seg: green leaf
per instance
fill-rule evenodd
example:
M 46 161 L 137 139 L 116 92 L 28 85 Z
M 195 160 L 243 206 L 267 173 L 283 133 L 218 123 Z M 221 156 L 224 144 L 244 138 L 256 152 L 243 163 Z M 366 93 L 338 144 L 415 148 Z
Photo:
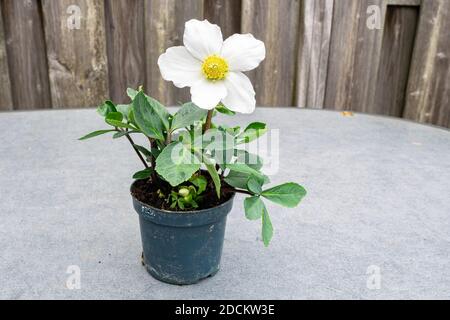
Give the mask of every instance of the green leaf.
M 82 141 L 85 140 L 105 134 L 110 132 L 114 132 L 117 130 L 98 130 L 100 131 L 95 131 L 84 136 L 78 139 L 78 140 Z
M 146 95 L 145 96 L 146 98 L 149 103 L 154 109 L 159 116 L 163 124 L 164 129 L 168 132 L 170 128 L 170 124 L 169 120 L 171 117 L 171 115 L 167 110 L 164 105 L 163 105 L 157 100 L 153 98 Z
M 120 123 L 123 119 L 123 115 L 119 112 L 115 111 L 117 112 L 112 112 L 108 113 L 107 117 L 106 115 L 106 120 L 111 120 L 120 121 Z
M 207 110 L 202 109 L 196 106 L 194 103 L 190 102 L 183 105 L 179 111 L 175 114 L 173 118 L 171 127 L 171 131 L 178 129 L 187 127 L 192 125 L 196 122 L 202 120 L 207 114 Z
M 195 158 L 190 151 L 185 148 L 181 142 L 174 142 L 166 147 L 159 156 L 156 161 L 156 171 L 168 182 L 174 187 L 190 179 L 194 173 L 200 169 L 201 165 Z
M 131 88 L 128 88 L 127 91 L 127 95 L 131 98 L 129 99 L 134 100 L 136 96 L 138 93 L 138 91 Z
M 224 105 L 223 104 L 219 104 L 216 108 L 216 110 L 220 113 L 230 116 L 234 116 L 236 113 L 233 111 L 229 109 Z
M 114 127 L 121 128 L 125 128 L 129 129 L 134 130 L 137 129 L 131 125 L 124 123 L 120 121 L 108 119 L 106 119 L 106 123 Z
M 197 187 L 197 194 L 201 194 L 202 193 L 206 190 L 207 184 L 207 180 L 204 176 L 198 175 L 200 176 L 195 176 L 189 180 L 193 184 Z
M 219 175 L 217 171 L 215 163 L 207 156 L 206 155 L 199 152 L 195 152 L 195 154 L 197 158 L 200 162 L 204 163 L 207 169 L 207 170 L 211 177 L 215 186 L 216 193 L 218 198 L 220 199 L 221 189 L 221 180 Z
M 233 136 L 235 136 L 239 134 L 241 128 L 238 126 L 234 127 L 230 127 L 225 125 L 220 125 L 218 128 L 218 130 L 224 131 L 228 133 Z
M 216 193 L 218 198 L 220 199 L 221 195 L 221 181 L 218 172 L 217 172 L 215 164 L 209 163 L 205 163 L 205 165 L 212 179 L 215 186 Z
M 245 150 L 238 149 L 234 151 L 237 158 L 236 163 L 238 163 L 245 164 L 254 169 L 260 171 L 263 166 L 263 161 L 261 157 L 255 154 L 250 153 Z
M 110 101 L 105 101 L 103 105 L 99 106 L 97 109 L 97 111 L 101 116 L 106 117 L 109 113 L 113 112 L 117 112 L 117 110 L 114 104 Z
M 251 176 L 248 181 L 247 184 L 247 190 L 251 192 L 258 195 L 261 194 L 262 190 L 262 186 L 261 181 L 256 178 L 253 176 Z
M 147 168 L 147 169 L 137 172 L 133 175 L 133 179 L 140 180 L 146 179 L 150 178 L 151 174 L 152 174 L 153 170 L 152 168 Z
M 106 116 L 105 121 L 106 123 L 112 126 L 120 128 L 125 128 L 134 130 L 138 129 L 133 126 L 122 122 L 124 118 L 121 112 L 111 112 Z
M 235 146 L 234 136 L 228 132 L 223 130 L 217 129 L 209 129 L 201 138 L 203 149 L 213 152 L 221 151 L 225 151 L 229 150 L 232 157 Z
M 118 132 L 113 135 L 113 139 L 118 139 L 129 134 L 138 133 L 140 132 L 136 131 L 120 131 L 122 132 Z
M 153 98 L 145 94 L 141 91 L 137 91 L 133 89 L 129 88 L 128 87 L 127 92 L 128 96 L 134 101 L 139 92 L 142 92 L 150 105 L 152 106 L 160 118 L 166 131 L 168 131 L 170 126 L 169 122 L 169 118 L 171 117 L 170 113 L 167 110 L 160 102 Z
M 295 183 L 285 183 L 287 184 L 280 185 L 270 189 L 262 192 L 261 195 L 267 199 L 273 202 L 289 208 L 293 208 L 296 207 L 307 193 L 305 189 L 301 186 Z
M 271 240 L 273 236 L 273 228 L 268 212 L 266 208 L 265 207 L 263 212 L 262 219 L 262 236 L 265 247 L 269 246 Z
M 155 104 L 150 104 L 148 100 L 145 96 L 141 90 L 135 97 L 133 101 L 133 105 L 135 120 L 142 132 L 149 137 L 155 139 L 161 140 L 165 140 L 163 132 L 164 128 L 164 125 L 159 115 L 156 110 Z
M 246 214 L 247 219 L 252 220 L 257 220 L 261 218 L 263 214 L 266 209 L 264 203 L 260 198 L 259 196 L 252 196 L 254 197 L 249 197 L 244 200 L 245 216 Z
M 235 188 L 241 189 L 245 189 L 244 190 L 248 188 L 247 184 L 250 178 L 253 177 L 258 180 L 259 184 L 266 184 L 270 182 L 268 177 L 264 175 L 263 180 L 259 180 L 262 178 L 258 178 L 248 173 L 244 173 L 235 171 L 230 171 L 226 178 L 224 179 L 226 183 Z
M 249 125 L 236 139 L 237 144 L 249 143 L 255 140 L 267 132 L 267 129 L 266 124 L 258 122 L 254 122 Z
M 117 105 L 116 108 L 118 112 L 122 114 L 124 119 L 128 121 L 129 119 L 129 115 L 132 108 L 132 105 L 130 104 L 128 105 Z
M 263 182 L 265 181 L 265 175 L 264 175 L 257 170 L 256 170 L 245 164 L 239 163 L 235 163 L 233 164 L 226 164 L 225 167 L 233 171 L 234 171 L 247 174 L 250 175 L 252 175 L 258 179 Z
M 250 175 L 247 174 L 234 171 L 231 171 L 224 180 L 228 184 L 233 187 L 239 189 L 246 189 L 247 187 L 247 183 L 250 176 Z
M 148 159 L 149 159 L 154 156 L 151 151 L 150 151 L 146 148 L 142 146 L 136 144 L 132 145 L 139 151 Z

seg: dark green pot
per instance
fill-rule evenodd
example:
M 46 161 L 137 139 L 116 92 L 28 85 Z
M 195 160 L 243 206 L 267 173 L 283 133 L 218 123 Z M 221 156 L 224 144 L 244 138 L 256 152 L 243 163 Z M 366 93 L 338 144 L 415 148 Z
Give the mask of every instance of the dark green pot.
M 216 207 L 203 210 L 184 212 L 172 212 L 155 208 L 141 202 L 133 197 L 133 205 L 139 216 L 142 243 L 143 247 L 143 262 L 147 270 L 154 278 L 167 283 L 181 285 L 194 284 L 205 278 L 215 275 L 219 271 L 227 217 L 232 208 L 234 195 L 230 200 Z

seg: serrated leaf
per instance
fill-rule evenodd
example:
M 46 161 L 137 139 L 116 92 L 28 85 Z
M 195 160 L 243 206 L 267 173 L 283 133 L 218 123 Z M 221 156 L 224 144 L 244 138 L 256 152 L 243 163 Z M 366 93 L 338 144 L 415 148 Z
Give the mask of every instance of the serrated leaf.
M 190 179 L 194 173 L 200 169 L 201 165 L 195 158 L 189 150 L 184 147 L 182 143 L 178 142 L 174 142 L 166 147 L 157 158 L 156 163 L 156 171 L 168 182 L 174 187 Z
M 307 193 L 303 187 L 296 183 L 286 183 L 264 191 L 260 194 L 265 198 L 273 202 L 289 208 L 293 208 L 296 207 Z
M 152 174 L 153 170 L 152 168 L 150 168 L 137 172 L 133 175 L 133 179 L 140 180 L 142 180 L 150 178 L 151 174 Z
M 82 141 L 85 140 L 105 134 L 110 132 L 114 132 L 117 130 L 99 130 L 90 133 L 78 139 L 78 140 Z
M 135 98 L 133 101 L 133 107 L 135 120 L 139 127 L 142 132 L 147 136 L 151 138 L 161 140 L 165 140 L 163 132 L 164 128 L 164 124 L 156 110 L 155 105 L 150 104 L 148 100 L 142 91 L 135 96 Z
M 191 126 L 196 122 L 202 120 L 207 114 L 207 110 L 202 109 L 195 105 L 194 103 L 190 102 L 183 105 L 179 111 L 174 115 L 172 120 L 171 131 Z
M 265 207 L 264 203 L 260 198 L 259 196 L 252 196 L 254 197 L 249 197 L 244 200 L 244 206 L 246 218 L 250 220 L 257 220 L 261 218 L 265 209 Z
M 270 217 L 266 208 L 265 207 L 263 212 L 262 219 L 262 238 L 265 246 L 268 247 L 273 236 L 273 227 L 271 222 Z

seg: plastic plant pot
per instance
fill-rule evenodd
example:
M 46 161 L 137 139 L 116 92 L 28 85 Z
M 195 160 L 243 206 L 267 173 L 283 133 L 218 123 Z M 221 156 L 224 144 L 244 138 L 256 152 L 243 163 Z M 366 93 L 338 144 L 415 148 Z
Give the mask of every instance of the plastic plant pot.
M 176 212 L 158 209 L 139 201 L 133 196 L 133 205 L 139 216 L 140 227 L 143 250 L 143 263 L 150 274 L 156 279 L 170 284 L 183 285 L 194 284 L 206 278 L 213 276 L 219 271 L 227 217 L 233 206 L 234 194 L 229 200 L 216 207 L 200 210 Z

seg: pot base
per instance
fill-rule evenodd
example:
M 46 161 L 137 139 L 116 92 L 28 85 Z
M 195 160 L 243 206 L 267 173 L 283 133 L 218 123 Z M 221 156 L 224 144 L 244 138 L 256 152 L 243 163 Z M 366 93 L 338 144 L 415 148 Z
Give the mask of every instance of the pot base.
M 151 268 L 151 266 L 145 263 L 145 258 L 143 253 L 142 252 L 141 261 L 142 265 L 144 266 L 146 270 L 151 276 L 157 280 L 168 284 L 182 286 L 187 285 L 191 285 L 196 284 L 202 281 L 212 277 L 216 275 L 220 269 L 220 265 L 219 267 L 213 269 L 210 274 L 194 280 L 194 279 L 188 281 L 180 279 L 174 279 L 173 276 L 168 276 L 160 275 L 155 269 Z

